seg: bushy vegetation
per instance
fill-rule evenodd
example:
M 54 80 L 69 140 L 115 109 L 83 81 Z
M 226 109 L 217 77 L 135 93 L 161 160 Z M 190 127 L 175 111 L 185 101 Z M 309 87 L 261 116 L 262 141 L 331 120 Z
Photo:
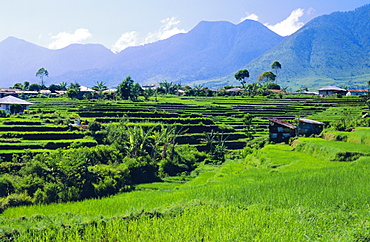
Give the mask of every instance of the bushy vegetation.
M 86 147 L 63 149 L 59 149 L 53 152 L 38 154 L 32 157 L 26 154 L 19 157 L 14 156 L 12 163 L 6 163 L 10 170 L 5 170 L 0 174 L 0 178 L 7 182 L 3 185 L 11 188 L 2 193 L 0 202 L 2 209 L 12 206 L 22 205 L 26 202 L 31 204 L 72 201 L 95 197 L 107 196 L 118 192 L 131 190 L 134 184 L 160 181 L 162 177 L 176 175 L 183 172 L 190 172 L 201 162 L 205 159 L 206 155 L 197 151 L 195 147 L 186 146 L 178 147 L 175 141 L 177 134 L 176 127 L 160 125 L 149 128 L 138 126 L 128 126 L 123 123 L 107 125 L 102 131 L 99 125 L 91 123 L 89 127 L 94 136 L 101 132 L 101 140 L 104 144 L 90 148 Z M 11 203 L 8 200 L 16 195 L 23 195 Z
M 369 238 L 366 209 L 369 203 L 367 194 L 369 154 L 366 128 L 360 133 L 355 125 L 367 123 L 358 118 L 352 122 L 356 132 L 327 131 L 323 136 L 327 139 L 299 138 L 292 145 L 268 145 L 266 117 L 273 116 L 289 120 L 299 117 L 311 117 L 322 115 L 320 119 L 336 129 L 335 122 L 346 116 L 364 111 L 360 101 L 329 98 L 286 97 L 280 100 L 267 97 L 172 97 L 165 93 L 154 102 L 136 102 L 139 100 L 102 101 L 63 99 L 62 103 L 57 99 L 35 99 L 38 119 L 29 120 L 14 116 L 1 123 L 12 128 L 11 132 L 0 132 L 0 146 L 9 147 L 25 145 L 36 146 L 16 155 L 10 150 L 10 160 L 0 163 L 0 202 L 3 213 L 0 217 L 0 240 L 36 241 L 51 240 L 56 241 L 137 240 L 146 241 L 181 240 L 234 241 L 247 240 L 270 241 L 312 240 L 365 240 Z M 30 131 L 43 126 L 45 131 Z M 35 149 L 52 147 L 55 151 Z M 70 145 L 65 148 L 55 149 L 62 144 Z M 346 105 L 346 114 L 339 112 Z M 170 87 L 163 91 L 174 92 Z
M 1 235 L 3 239 L 13 239 L 24 241 L 54 240 L 58 241 L 79 240 L 89 241 L 104 240 L 120 240 L 129 241 L 132 236 L 140 240 L 162 241 L 170 236 L 173 241 L 181 240 L 190 241 L 195 239 L 215 241 L 226 240 L 288 241 L 293 240 L 303 241 L 308 239 L 329 241 L 334 240 L 366 240 L 369 236 L 367 219 L 369 171 L 369 157 L 363 157 L 351 163 L 333 162 L 316 158 L 305 152 L 294 151 L 288 145 L 269 145 L 249 156 L 245 161 L 230 161 L 221 166 L 209 169 L 205 166 L 198 169 L 204 170 L 193 180 L 187 184 L 163 187 L 158 190 L 146 190 L 127 193 L 107 198 L 72 203 L 12 208 L 5 211 L 0 219 L 2 230 Z

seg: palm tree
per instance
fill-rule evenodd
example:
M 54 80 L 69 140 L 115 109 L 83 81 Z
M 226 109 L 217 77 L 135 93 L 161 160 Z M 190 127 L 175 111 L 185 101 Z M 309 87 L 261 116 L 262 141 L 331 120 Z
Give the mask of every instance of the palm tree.
M 173 86 L 173 82 L 169 82 L 166 80 L 163 81 L 159 83 L 160 85 L 160 87 L 164 88 L 165 92 L 165 94 L 167 94 L 171 93 L 171 89 Z
M 67 83 L 65 82 L 61 82 L 59 85 L 59 86 L 62 91 L 66 91 L 67 89 Z
M 101 81 L 102 82 L 97 81 L 97 84 L 93 87 L 92 88 L 93 90 L 102 92 L 103 91 L 108 89 L 108 87 L 107 87 L 105 82 Z

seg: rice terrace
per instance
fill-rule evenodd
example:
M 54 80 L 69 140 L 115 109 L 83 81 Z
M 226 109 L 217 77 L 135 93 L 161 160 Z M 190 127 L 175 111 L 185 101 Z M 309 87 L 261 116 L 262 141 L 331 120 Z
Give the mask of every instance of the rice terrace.
M 0 242 L 49 241 L 175 241 L 370 241 L 370 24 L 370 4 L 363 0 L 345 2 L 330 0 L 324 2 L 283 0 L 278 2 L 223 0 L 212 3 L 205 1 L 163 1 L 159 4 L 128 1 L 95 2 L 81 0 L 73 4 L 69 1 L 34 4 L 9 1 L 0 4 L 3 9 L 0 38 Z M 15 34 L 31 39 L 35 44 L 8 35 Z M 203 19 L 225 19 L 229 21 L 207 21 Z M 161 25 L 156 30 L 151 28 L 159 21 Z
M 79 100 L 64 97 L 27 99 L 33 103 L 25 114 L 5 115 L 1 120 L 1 197 L 0 238 L 6 241 L 70 241 L 120 240 L 161 241 L 169 238 L 174 241 L 209 240 L 213 241 L 260 240 L 359 240 L 369 238 L 368 225 L 368 199 L 370 140 L 369 118 L 362 117 L 368 110 L 363 97 L 314 97 L 302 95 L 236 96 L 180 96 L 165 94 L 145 100 L 139 97 L 137 101 L 90 99 Z M 312 138 L 294 137 L 289 144 L 269 143 L 269 117 L 293 122 L 302 117 L 324 121 L 324 132 Z

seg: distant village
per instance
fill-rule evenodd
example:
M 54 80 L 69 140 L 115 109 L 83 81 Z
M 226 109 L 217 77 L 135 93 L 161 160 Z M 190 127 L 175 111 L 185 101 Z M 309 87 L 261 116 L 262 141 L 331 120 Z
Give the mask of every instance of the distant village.
M 337 95 L 345 96 L 349 96 L 368 95 L 368 89 L 344 89 L 339 87 L 333 86 L 329 86 L 318 89 L 318 92 L 313 92 L 306 90 L 299 91 L 291 93 L 291 94 L 296 95 L 300 94 L 303 95 L 319 95 L 323 97 L 328 96 L 339 96 Z M 32 91 L 10 88 L 0 88 L 0 98 L 10 95 L 16 97 L 26 96 L 27 98 L 31 98 L 36 97 L 41 94 L 50 97 L 57 97 L 65 95 L 67 91 L 54 90 L 56 91 L 46 90 Z M 98 93 L 101 91 L 97 91 L 85 86 L 80 86 L 79 91 L 82 95 L 86 93 Z M 224 90 L 231 93 L 243 93 L 244 89 L 236 87 L 235 87 Z M 276 94 L 281 93 L 286 94 L 290 94 L 290 93 L 286 91 L 274 89 L 268 89 L 268 91 Z M 150 88 L 154 89 L 160 86 L 153 84 L 148 85 L 142 85 L 143 90 Z M 114 93 L 117 89 L 108 89 L 101 92 L 105 93 Z M 176 94 L 181 95 L 186 95 L 183 90 L 177 90 Z M 216 92 L 221 90 L 211 90 Z

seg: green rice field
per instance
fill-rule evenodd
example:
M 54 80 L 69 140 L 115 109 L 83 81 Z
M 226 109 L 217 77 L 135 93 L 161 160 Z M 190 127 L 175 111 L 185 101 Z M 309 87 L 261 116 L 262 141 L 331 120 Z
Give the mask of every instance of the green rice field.
M 120 102 L 64 101 L 58 105 L 59 99 L 35 100 L 34 110 L 39 110 L 33 124 L 12 124 L 15 128 L 24 126 L 45 127 L 65 127 L 66 130 L 31 131 L 25 130 L 0 131 L 0 153 L 13 152 L 4 148 L 26 145 L 40 145 L 46 148 L 48 143 L 56 144 L 93 142 L 86 129 L 71 130 L 68 124 L 56 124 L 52 121 L 59 118 L 56 113 L 66 112 L 71 113 L 70 121 L 77 119 L 87 123 L 99 119 L 109 122 L 120 122 L 124 119 L 128 124 L 149 127 L 161 119 L 172 125 L 186 126 L 185 131 L 178 138 L 179 145 L 191 144 L 196 147 L 201 147 L 202 130 L 215 130 L 227 134 L 234 146 L 226 156 L 226 161 L 218 165 L 201 163 L 190 174 L 164 178 L 162 182 L 147 183 L 136 185 L 134 190 L 105 197 L 64 203 L 39 204 L 6 208 L 0 215 L 0 241 L 370 241 L 370 128 L 357 127 L 349 132 L 326 130 L 321 138 L 299 137 L 290 144 L 267 144 L 261 149 L 243 148 L 248 141 L 243 121 L 244 114 L 253 114 L 254 138 L 265 137 L 268 130 L 266 118 L 275 117 L 289 121 L 297 117 L 316 118 L 320 121 L 334 122 L 344 117 L 337 111 L 344 107 L 355 116 L 360 116 L 367 110 L 359 100 L 351 99 L 292 97 L 282 99 L 252 98 L 221 98 L 161 97 L 158 102 Z M 63 133 L 76 136 L 66 138 L 52 139 Z M 1 120 L 0 128 L 7 122 L 22 122 L 19 120 Z M 43 132 L 48 134 L 50 139 L 41 138 Z M 49 149 L 38 149 L 34 152 L 45 152 Z M 105 116 L 105 111 L 118 114 Z M 32 134 L 40 138 L 27 139 Z M 184 123 L 171 122 L 177 119 Z M 245 144 L 237 146 L 238 142 Z

